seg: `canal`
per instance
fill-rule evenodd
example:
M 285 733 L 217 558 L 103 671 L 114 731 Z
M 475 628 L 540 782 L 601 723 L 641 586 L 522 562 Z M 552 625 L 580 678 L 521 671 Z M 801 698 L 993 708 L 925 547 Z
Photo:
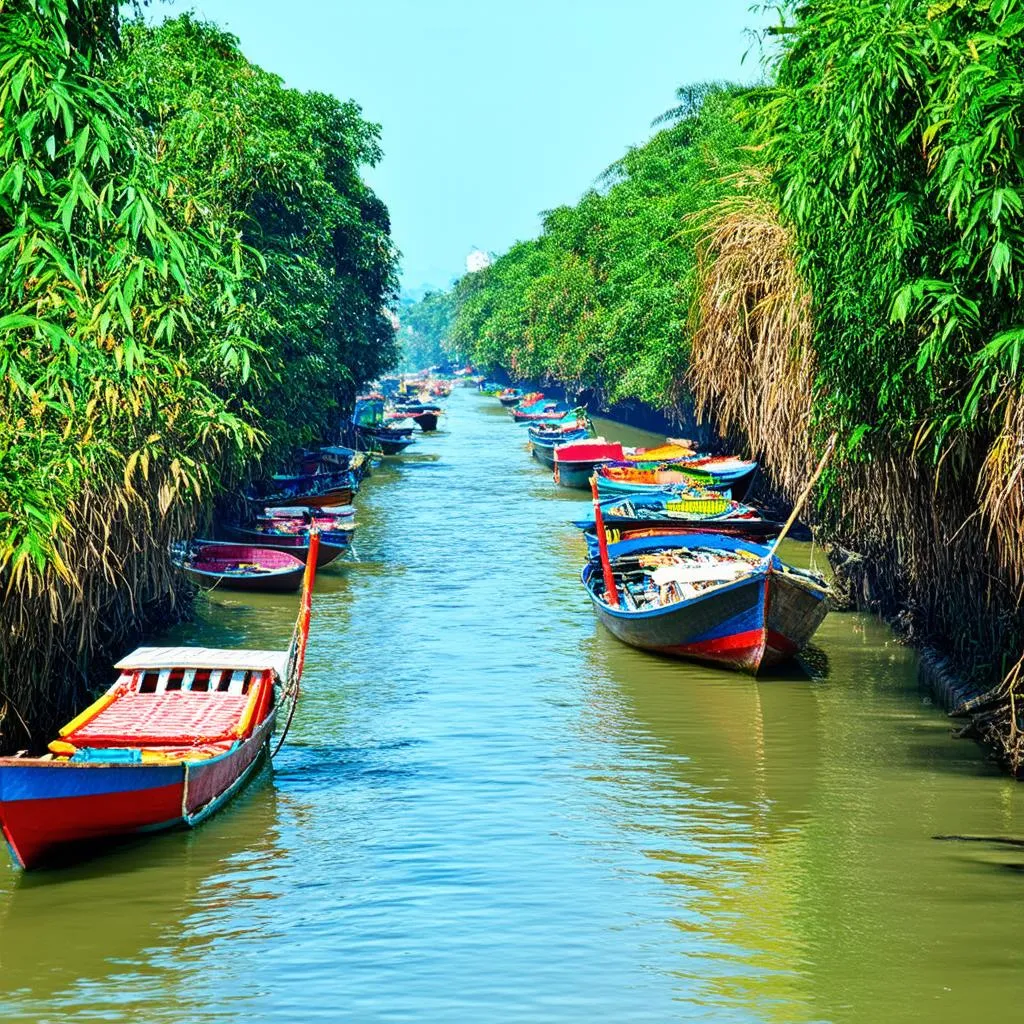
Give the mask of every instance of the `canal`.
M 916 689 L 914 656 L 869 616 L 832 614 L 818 635 L 820 675 L 762 681 L 644 655 L 618 644 L 598 626 L 578 581 L 583 546 L 568 521 L 584 508 L 580 493 L 558 491 L 494 400 L 457 389 L 441 434 L 421 440 L 407 460 L 382 467 L 358 495 L 357 560 L 322 572 L 301 707 L 274 769 L 201 830 L 149 838 L 73 868 L 22 875 L 0 867 L 0 1018 L 4 1021 L 206 1022 L 295 1021 L 414 1022 L 854 1022 L 955 1021 L 1000 1016 L 1024 994 L 1019 910 L 1024 848 L 936 836 L 1024 837 L 1023 790 L 991 769 L 973 744 L 949 738 L 949 723 Z M 172 639 L 214 645 L 279 646 L 290 635 L 295 600 L 213 593 Z M 790 556 L 811 559 L 811 550 L 790 545 Z M 628 441 L 635 433 L 603 425 Z

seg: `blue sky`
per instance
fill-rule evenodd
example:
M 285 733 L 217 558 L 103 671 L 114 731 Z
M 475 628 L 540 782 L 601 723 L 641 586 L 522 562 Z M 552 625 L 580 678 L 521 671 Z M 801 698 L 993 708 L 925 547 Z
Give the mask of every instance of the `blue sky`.
M 541 211 L 576 200 L 626 148 L 649 137 L 651 120 L 671 105 L 677 85 L 713 79 L 755 80 L 760 74 L 757 53 L 745 31 L 760 22 L 745 0 L 523 0 L 511 3 L 452 0 L 291 0 L 196 0 L 195 4 L 179 1 L 150 8 L 157 17 L 192 10 L 238 35 L 246 56 L 295 87 L 319 90 L 359 102 L 368 118 L 381 124 L 385 158 L 367 177 L 391 209 L 394 237 L 403 254 L 403 285 L 413 288 L 423 284 L 444 285 L 463 269 L 465 257 L 473 246 L 500 252 L 519 239 L 536 235 Z

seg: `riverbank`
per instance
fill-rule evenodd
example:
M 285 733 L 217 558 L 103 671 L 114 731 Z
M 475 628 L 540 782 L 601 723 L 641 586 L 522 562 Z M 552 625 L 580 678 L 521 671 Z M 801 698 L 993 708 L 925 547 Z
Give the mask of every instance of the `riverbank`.
M 0 145 L 6 172 L 0 200 L 0 511 L 0 751 L 36 745 L 83 705 L 94 687 L 108 685 L 108 664 L 141 633 L 177 617 L 181 594 L 167 549 L 209 521 L 211 502 L 266 466 L 275 469 L 302 445 L 334 434 L 357 381 L 372 379 L 398 358 L 388 307 L 395 297 L 397 259 L 386 209 L 362 177 L 380 157 L 379 132 L 351 101 L 285 88 L 279 78 L 246 60 L 235 37 L 187 14 L 158 24 L 121 17 L 121 7 L 107 0 L 63 4 L 13 3 L 0 17 L 0 43 L 13 87 L 0 93 Z

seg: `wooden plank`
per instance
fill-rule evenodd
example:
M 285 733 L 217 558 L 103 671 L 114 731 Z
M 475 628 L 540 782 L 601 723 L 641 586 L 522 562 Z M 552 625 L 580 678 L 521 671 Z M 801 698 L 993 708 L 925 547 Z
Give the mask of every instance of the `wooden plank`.
M 288 651 L 240 649 L 212 649 L 197 647 L 141 647 L 118 662 L 116 668 L 127 670 L 176 668 L 191 669 L 241 669 L 257 671 L 271 668 L 282 679 L 287 671 Z

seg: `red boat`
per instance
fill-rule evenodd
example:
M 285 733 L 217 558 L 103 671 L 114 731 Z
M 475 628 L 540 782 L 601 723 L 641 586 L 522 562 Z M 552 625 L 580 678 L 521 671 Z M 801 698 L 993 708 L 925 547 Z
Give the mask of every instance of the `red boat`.
M 316 559 L 314 552 L 308 563 L 298 619 L 289 650 L 222 650 L 190 647 L 140 648 L 117 663 L 119 677 L 103 696 L 64 727 L 45 755 L 0 758 L 0 827 L 16 863 L 26 870 L 58 857 L 79 856 L 101 843 L 137 833 L 200 825 L 244 786 L 268 755 L 278 710 L 297 701 L 308 636 Z
M 253 527 L 225 526 L 225 531 L 243 544 L 285 552 L 305 563 L 309 555 L 311 539 L 308 525 L 287 519 L 257 520 Z M 335 527 L 333 532 L 322 531 L 319 544 L 318 569 L 331 564 L 350 549 L 355 527 L 351 523 L 343 528 Z
M 563 486 L 583 489 L 589 487 L 589 480 L 595 468 L 608 462 L 623 461 L 623 449 L 620 443 L 610 443 L 601 438 L 569 442 L 556 448 L 554 454 L 554 481 Z

